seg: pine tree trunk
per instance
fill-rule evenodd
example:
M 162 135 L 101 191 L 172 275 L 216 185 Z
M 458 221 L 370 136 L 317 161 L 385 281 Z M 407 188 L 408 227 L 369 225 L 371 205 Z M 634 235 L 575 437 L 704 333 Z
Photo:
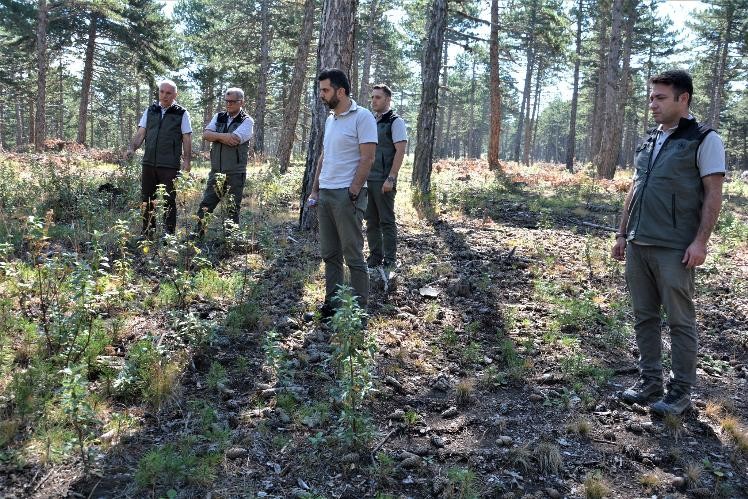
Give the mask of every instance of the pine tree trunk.
M 412 179 L 412 184 L 418 189 L 421 203 L 429 204 L 430 182 L 434 143 L 434 129 L 438 104 L 438 88 L 441 58 L 447 19 L 447 0 L 433 0 L 426 42 L 423 48 L 421 72 L 422 79 L 421 104 L 417 122 L 417 143 L 415 152 Z
M 441 96 L 438 108 L 438 113 L 435 146 L 435 154 L 437 158 L 441 158 L 446 157 L 447 152 L 445 126 L 445 110 L 448 97 L 448 44 L 446 41 L 443 48 L 442 71 L 442 82 L 440 86 L 439 92 Z M 401 93 L 401 100 L 402 98 L 402 91 Z
M 714 102 L 712 107 L 713 113 L 710 119 L 711 128 L 718 129 L 720 124 L 720 116 L 725 83 L 725 75 L 727 63 L 727 59 L 731 37 L 731 33 L 734 20 L 734 5 L 728 2 L 726 5 L 727 12 L 726 27 L 724 33 L 724 42 L 722 46 L 722 51 L 720 55 L 717 74 L 714 84 Z
M 304 14 L 299 43 L 297 47 L 296 54 L 288 97 L 285 104 L 281 132 L 278 145 L 278 155 L 281 173 L 288 172 L 298 119 L 304 84 L 306 80 L 306 74 L 308 63 L 309 50 L 313 33 L 314 24 L 315 0 L 306 0 L 304 6 Z
M 452 134 L 451 133 L 453 121 L 453 115 L 455 104 L 454 100 L 450 94 L 447 100 L 447 123 L 445 128 L 444 137 L 444 145 L 443 147 L 444 153 L 441 157 L 454 157 L 454 147 L 451 138 Z
M 28 132 L 27 136 L 26 141 L 30 146 L 34 144 L 36 136 L 36 102 L 33 95 L 28 95 Z
M 573 92 L 571 104 L 571 111 L 569 133 L 567 142 L 566 159 L 566 167 L 568 171 L 573 173 L 576 148 L 576 129 L 579 93 L 579 76 L 582 46 L 581 41 L 583 13 L 583 0 L 579 0 L 577 7 L 577 25 L 575 41 L 575 58 L 573 84 Z
M 37 85 L 36 108 L 36 114 L 34 136 L 34 143 L 35 149 L 39 152 L 43 150 L 46 137 L 46 78 L 48 66 L 47 44 L 48 10 L 48 6 L 46 0 L 38 0 L 38 23 L 36 32 L 37 54 Z
M 498 0 L 492 0 L 491 5 L 490 55 L 489 53 L 490 65 L 490 126 L 488 152 L 488 159 L 489 169 L 494 170 L 500 169 L 499 154 L 501 127 L 501 98 L 499 64 L 499 40 L 498 36 L 499 30 Z
M 648 49 L 647 72 L 645 83 L 644 82 L 645 87 L 646 105 L 645 103 L 641 129 L 646 131 L 649 127 L 649 96 L 650 90 L 649 85 L 649 81 L 652 75 L 652 60 L 654 47 L 651 44 Z
M 528 119 L 526 120 L 524 146 L 523 153 L 523 162 L 526 166 L 530 166 L 530 152 L 533 145 L 535 125 L 537 118 L 537 113 L 539 105 L 539 97 L 541 86 L 541 82 L 542 64 L 539 63 L 535 83 L 535 88 L 532 103 L 533 103 L 531 112 L 528 112 Z
M 598 41 L 598 65 L 597 78 L 595 84 L 595 95 L 593 108 L 588 125 L 590 131 L 590 135 L 588 155 L 589 158 L 595 158 L 599 154 L 603 129 L 604 119 L 603 115 L 606 96 L 605 95 L 607 88 L 606 82 L 607 64 L 606 48 L 608 48 L 609 43 L 609 39 L 607 35 L 608 21 L 608 17 L 604 14 L 612 10 L 608 0 L 602 0 L 598 6 L 598 16 L 596 20 Z M 619 46 L 620 48 L 620 39 L 618 39 Z
M 469 100 L 469 122 L 466 128 L 466 156 L 471 156 L 475 148 L 474 143 L 475 135 L 474 131 L 476 126 L 475 116 L 476 92 L 476 58 L 473 57 L 471 80 L 471 88 Z
M 606 179 L 612 179 L 615 173 L 616 165 L 620 148 L 621 135 L 619 115 L 619 96 L 626 91 L 620 87 L 622 83 L 619 68 L 621 57 L 621 31 L 624 21 L 624 0 L 614 0 L 612 12 L 609 51 L 606 67 L 605 90 L 605 101 L 603 111 L 602 134 L 600 150 L 597 160 L 597 171 L 599 176 Z M 626 43 L 631 44 L 630 35 Z M 625 88 L 626 82 L 622 82 Z
M 24 128 L 23 121 L 23 116 L 21 110 L 21 99 L 17 92 L 15 95 L 15 118 L 16 124 L 15 128 L 16 134 L 16 149 L 23 144 L 23 132 Z
M 255 111 L 254 142 L 254 151 L 258 154 L 263 154 L 265 146 L 265 133 L 264 135 L 267 96 L 267 80 L 270 64 L 269 54 L 270 38 L 271 34 L 270 29 L 269 0 L 261 0 L 261 13 L 262 23 L 260 43 L 260 60 Z
M 525 78 L 519 117 L 517 123 L 517 130 L 514 143 L 513 160 L 519 162 L 523 136 L 526 131 L 527 116 L 530 110 L 529 109 L 532 79 L 535 63 L 535 49 L 534 45 L 535 39 L 535 26 L 537 15 L 537 0 L 532 0 L 531 12 L 528 29 L 529 33 L 526 50 L 526 67 Z
M 96 42 L 98 17 L 93 12 L 89 21 L 88 38 L 85 54 L 79 111 L 78 121 L 77 142 L 84 145 L 86 141 L 86 130 L 90 93 L 93 74 L 95 48 Z
M 7 146 L 7 142 L 5 134 L 5 103 L 4 99 L 0 99 L 0 151 L 3 151 Z M 4 95 L 9 95 L 5 88 L 1 88 Z
M 522 101 L 518 120 L 517 131 L 515 138 L 513 160 L 519 162 L 520 158 L 520 151 L 522 143 L 523 133 L 526 127 L 527 114 L 529 114 L 529 104 L 534 63 L 534 50 L 531 45 L 527 50 L 526 61 L 527 66 L 526 70 Z
M 64 99 L 64 71 L 62 54 L 60 55 L 59 66 L 59 76 L 58 99 L 58 109 L 59 113 L 58 118 L 57 137 L 61 140 L 65 140 L 64 125 L 65 108 Z
M 374 27 L 375 23 L 378 22 L 377 15 L 378 0 L 370 0 L 369 23 L 367 27 L 367 35 L 364 54 L 364 59 L 360 84 L 359 98 L 363 103 L 367 100 L 369 95 L 371 62 L 373 45 Z
M 215 90 L 214 86 L 215 80 L 211 71 L 204 81 L 202 90 L 203 116 L 202 120 L 204 125 L 208 124 L 212 118 L 213 113 L 214 99 L 215 99 L 214 94 Z M 200 151 L 204 152 L 208 151 L 210 147 L 210 142 L 203 139 L 201 143 Z
M 320 36 L 318 45 L 317 74 L 324 68 L 337 68 L 350 75 L 354 50 L 354 37 L 356 20 L 357 0 L 324 0 L 323 5 Z M 311 125 L 309 143 L 302 189 L 300 226 L 306 229 L 310 229 L 316 226 L 317 222 L 316 210 L 307 208 L 305 204 L 313 186 L 317 164 L 322 148 L 325 121 L 328 113 L 319 96 L 319 85 L 315 80 L 314 87 Z

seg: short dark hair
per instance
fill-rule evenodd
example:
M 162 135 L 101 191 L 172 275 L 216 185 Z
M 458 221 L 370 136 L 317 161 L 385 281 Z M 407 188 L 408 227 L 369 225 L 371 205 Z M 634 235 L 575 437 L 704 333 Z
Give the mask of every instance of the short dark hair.
M 318 77 L 318 81 L 329 80 L 332 87 L 335 89 L 343 88 L 346 95 L 350 95 L 350 84 L 347 76 L 342 70 L 335 68 L 329 68 L 323 70 Z
M 690 106 L 693 94 L 693 83 L 691 75 L 687 72 L 683 70 L 668 70 L 650 78 L 650 84 L 661 84 L 673 86 L 675 100 L 678 100 L 682 93 L 687 92 L 689 96 L 688 103 Z
M 372 90 L 378 89 L 383 91 L 387 96 L 391 98 L 392 96 L 392 92 L 389 86 L 385 84 L 377 84 L 372 87 Z

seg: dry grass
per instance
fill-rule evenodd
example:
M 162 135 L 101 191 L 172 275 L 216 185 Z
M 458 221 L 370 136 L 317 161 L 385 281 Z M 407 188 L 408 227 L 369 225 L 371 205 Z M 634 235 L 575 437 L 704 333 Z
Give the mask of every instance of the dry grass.
M 567 432 L 571 433 L 576 434 L 583 437 L 588 437 L 591 431 L 591 426 L 590 422 L 584 419 L 580 419 L 575 421 L 567 426 Z
M 702 477 L 704 469 L 700 463 L 690 462 L 685 467 L 684 472 L 684 476 L 686 483 L 688 489 L 694 489 L 699 487 Z
M 584 484 L 585 497 L 588 499 L 601 499 L 610 495 L 612 491 L 600 474 L 597 472 L 590 475 L 585 479 Z
M 657 474 L 653 473 L 644 473 L 639 479 L 640 484 L 647 489 L 654 489 L 659 486 L 661 481 Z
M 473 402 L 474 398 L 475 384 L 476 384 L 474 379 L 467 378 L 459 381 L 455 388 L 456 392 L 456 402 L 458 406 L 464 407 L 469 405 Z
M 530 471 L 532 455 L 527 444 L 510 449 L 508 457 L 510 463 L 515 469 L 520 469 L 524 472 Z
M 540 442 L 535 448 L 533 452 L 535 458 L 538 464 L 539 470 L 541 474 L 555 474 L 559 472 L 563 463 L 562 457 L 558 446 L 549 442 Z
M 664 425 L 669 435 L 677 442 L 682 434 L 683 430 L 682 417 L 670 414 L 666 414 L 664 417 Z

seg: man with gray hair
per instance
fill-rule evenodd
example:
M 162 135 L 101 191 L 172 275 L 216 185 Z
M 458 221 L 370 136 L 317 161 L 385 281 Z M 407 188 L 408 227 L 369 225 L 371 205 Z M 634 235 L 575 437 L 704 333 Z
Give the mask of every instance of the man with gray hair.
M 176 103 L 177 86 L 172 80 L 164 80 L 158 83 L 159 93 L 159 100 L 147 108 L 141 117 L 138 128 L 125 154 L 125 159 L 130 159 L 138 148 L 145 142 L 144 154 L 142 162 L 141 188 L 143 207 L 143 236 L 152 237 L 155 226 L 153 214 L 156 201 L 157 185 L 164 185 L 166 190 L 166 206 L 164 214 L 165 231 L 170 234 L 174 234 L 176 226 L 176 195 L 174 183 L 181 169 L 186 173 L 190 172 L 191 152 L 191 136 L 192 130 L 188 111 Z
M 212 213 L 220 201 L 228 196 L 227 200 L 230 204 L 228 211 L 234 223 L 239 226 L 239 214 L 246 177 L 246 169 L 248 160 L 249 142 L 252 136 L 254 121 L 243 109 L 244 93 L 240 88 L 232 87 L 225 92 L 224 99 L 226 112 L 216 113 L 203 131 L 203 139 L 212 143 L 210 156 L 211 166 L 207 184 L 198 211 L 199 224 L 197 235 L 202 237 L 206 230 L 205 213 Z M 221 184 L 217 180 L 217 174 L 225 174 L 225 179 Z

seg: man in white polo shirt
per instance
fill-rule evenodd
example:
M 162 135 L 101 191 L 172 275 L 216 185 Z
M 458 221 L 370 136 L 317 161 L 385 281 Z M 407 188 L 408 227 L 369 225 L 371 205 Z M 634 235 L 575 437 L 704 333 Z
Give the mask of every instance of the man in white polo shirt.
M 326 297 L 321 310 L 323 318 L 331 317 L 335 311 L 334 295 L 344 282 L 343 257 L 349 269 L 351 285 L 361 307 L 365 308 L 368 301 L 369 283 L 367 267 L 363 254 L 364 238 L 362 228 L 363 219 L 367 204 L 366 180 L 374 160 L 378 137 L 376 120 L 370 111 L 357 105 L 350 97 L 350 86 L 347 76 L 340 69 L 326 69 L 318 76 L 320 96 L 331 112 L 326 121 L 322 152 L 319 159 L 313 187 L 308 203 L 319 206 L 320 253 L 325 263 Z

